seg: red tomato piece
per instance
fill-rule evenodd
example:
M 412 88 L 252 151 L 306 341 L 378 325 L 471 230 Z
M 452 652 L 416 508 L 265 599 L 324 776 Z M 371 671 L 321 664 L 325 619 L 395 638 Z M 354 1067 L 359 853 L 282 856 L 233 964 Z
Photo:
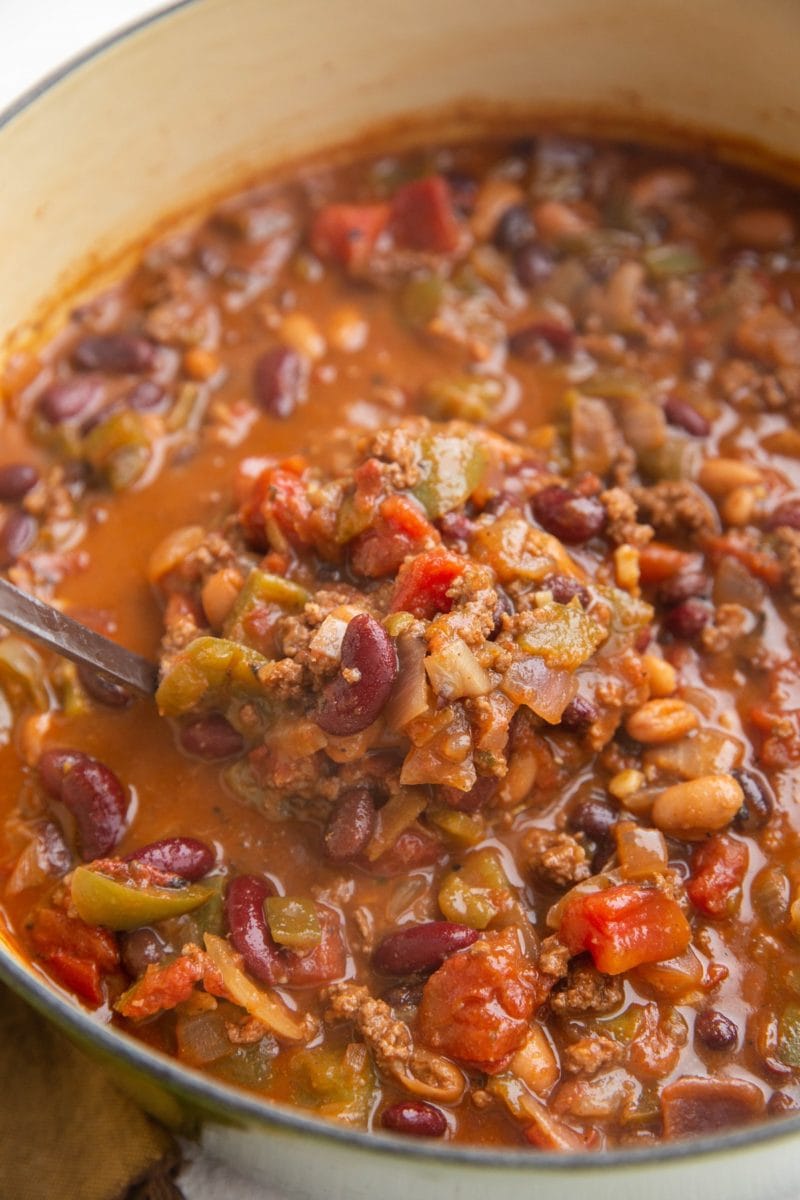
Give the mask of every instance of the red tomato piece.
M 417 504 L 404 496 L 391 495 L 381 503 L 377 518 L 371 527 L 354 539 L 351 545 L 351 563 L 355 572 L 369 578 L 381 578 L 395 573 L 408 555 L 417 552 L 421 545 L 438 535 Z
M 442 548 L 436 548 L 425 552 L 404 563 L 399 572 L 391 605 L 391 611 L 407 611 L 421 619 L 430 619 L 440 612 L 449 612 L 453 603 L 447 594 L 454 581 L 462 575 L 466 565 L 465 561 Z
M 78 918 L 71 918 L 63 911 L 52 908 L 40 908 L 34 915 L 31 931 L 31 940 L 39 956 L 46 962 L 53 973 L 66 987 L 95 1007 L 104 1001 L 102 982 L 103 976 L 114 972 L 119 967 L 119 957 L 116 939 L 110 931 L 88 925 Z
M 690 565 L 692 561 L 692 555 L 664 543 L 654 541 L 640 548 L 639 555 L 639 567 L 641 583 L 654 584 L 663 583 L 684 568 Z
M 732 914 L 738 902 L 737 892 L 741 885 L 748 866 L 749 854 L 745 844 L 723 834 L 718 834 L 698 846 L 693 854 L 691 876 L 687 884 L 687 892 L 694 906 L 709 917 L 721 917 Z
M 537 972 L 520 950 L 516 932 L 509 928 L 488 934 L 466 950 L 452 954 L 426 982 L 419 1012 L 419 1028 L 423 1041 L 431 1048 L 474 1068 L 490 1073 L 500 1072 L 527 1037 L 531 1016 L 544 997 Z
M 149 965 L 144 974 L 115 1004 L 115 1008 L 123 1017 L 140 1020 L 173 1008 L 191 997 L 198 982 L 202 981 L 207 992 L 223 997 L 227 996 L 220 974 L 205 952 L 196 946 L 188 946 L 179 957 L 171 961 Z
M 623 883 L 592 894 L 576 894 L 567 901 L 562 912 L 559 935 L 572 954 L 589 951 L 598 970 L 608 974 L 618 974 L 644 963 L 661 961 L 679 956 L 687 947 L 691 938 L 691 931 L 685 916 L 676 901 L 658 889 Z
M 70 990 L 96 1008 L 103 1003 L 104 998 L 101 973 L 96 962 L 79 958 L 66 952 L 56 951 L 48 959 L 48 964 L 53 974 Z
M 248 541 L 258 549 L 266 550 L 269 544 L 266 525 L 273 521 L 291 544 L 299 548 L 307 547 L 311 540 L 308 523 L 313 511 L 307 497 L 306 486 L 298 470 L 292 466 L 271 467 L 261 473 L 254 482 L 249 495 L 240 508 L 239 517 Z
M 404 248 L 435 253 L 450 254 L 457 250 L 460 240 L 460 226 L 455 214 L 449 185 L 442 175 L 434 175 L 410 183 L 400 188 L 393 198 L 391 209 L 391 225 L 397 244 Z
M 311 226 L 310 241 L 313 251 L 321 258 L 334 261 L 350 270 L 362 268 L 367 264 L 378 238 L 387 227 L 390 217 L 390 206 L 385 204 L 351 205 L 338 203 L 325 206 L 316 215 Z

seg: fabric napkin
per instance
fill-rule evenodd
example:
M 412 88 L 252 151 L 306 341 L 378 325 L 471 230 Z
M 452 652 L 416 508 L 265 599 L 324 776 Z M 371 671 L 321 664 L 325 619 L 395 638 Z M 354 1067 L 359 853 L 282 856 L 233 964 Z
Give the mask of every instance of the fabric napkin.
M 0 1200 L 182 1200 L 173 1178 L 180 1162 L 180 1152 L 172 1136 L 148 1118 L 111 1083 L 102 1069 L 4 986 L 0 984 Z

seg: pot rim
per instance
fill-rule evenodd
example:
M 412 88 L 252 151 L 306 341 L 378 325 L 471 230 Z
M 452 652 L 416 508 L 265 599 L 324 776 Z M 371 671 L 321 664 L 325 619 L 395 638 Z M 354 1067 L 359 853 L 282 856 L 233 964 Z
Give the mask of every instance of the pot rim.
M 800 1115 L 774 1118 L 724 1134 L 677 1142 L 662 1141 L 654 1146 L 605 1151 L 564 1153 L 538 1150 L 485 1149 L 463 1145 L 415 1142 L 376 1131 L 350 1129 L 291 1108 L 279 1106 L 185 1066 L 112 1025 L 102 1024 L 88 1011 L 22 961 L 0 928 L 0 979 L 65 1032 L 94 1043 L 100 1050 L 204 1107 L 223 1111 L 228 1120 L 238 1118 L 241 1124 L 275 1126 L 287 1133 L 310 1135 L 377 1154 L 398 1155 L 438 1164 L 464 1164 L 474 1168 L 538 1171 L 550 1173 L 609 1171 L 619 1167 L 642 1168 L 652 1163 L 676 1163 L 785 1141 L 800 1135 Z M 42 98 L 74 74 L 113 48 L 185 10 L 210 0 L 175 0 L 155 11 L 126 24 L 87 47 L 41 77 L 0 112 L 0 133 Z

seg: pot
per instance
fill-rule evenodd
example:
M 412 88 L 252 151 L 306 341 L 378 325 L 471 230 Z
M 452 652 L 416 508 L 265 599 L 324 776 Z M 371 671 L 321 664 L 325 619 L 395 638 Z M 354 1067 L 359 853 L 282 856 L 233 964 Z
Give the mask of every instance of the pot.
M 800 170 L 800 83 L 795 62 L 800 36 L 800 7 L 791 0 L 765 0 L 755 15 L 748 0 L 545 0 L 508 0 L 492 7 L 479 0 L 388 0 L 369 6 L 334 0 L 186 0 L 98 46 L 24 97 L 0 118 L 4 186 L 0 198 L 0 337 L 13 347 L 42 334 L 92 275 L 123 270 L 139 240 L 155 228 L 269 166 L 350 141 L 379 127 L 396 142 L 418 137 L 421 123 L 439 139 L 488 127 L 521 127 L 532 115 L 612 131 L 656 130 L 667 140 L 702 134 L 740 160 L 768 156 L 775 170 L 794 178 Z M 508 1200 L 564 1200 L 584 1188 L 597 1200 L 725 1195 L 728 1200 L 778 1200 L 796 1195 L 795 1174 L 800 1161 L 800 1117 L 701 1141 L 587 1156 L 429 1146 L 335 1127 L 264 1102 L 189 1070 L 95 1020 L 24 962 L 9 931 L 0 930 L 0 975 L 104 1063 L 150 1111 L 178 1126 L 199 1119 L 204 1146 L 296 1200 L 402 1200 L 476 1200 L 496 1190 Z

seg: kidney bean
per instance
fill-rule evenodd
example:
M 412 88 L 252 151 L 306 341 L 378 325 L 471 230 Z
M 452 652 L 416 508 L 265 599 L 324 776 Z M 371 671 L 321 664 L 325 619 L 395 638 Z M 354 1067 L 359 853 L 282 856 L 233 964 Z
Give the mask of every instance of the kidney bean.
M 82 662 L 77 669 L 79 679 L 84 689 L 91 698 L 106 707 L 120 709 L 128 707 L 132 702 L 132 695 L 124 686 L 88 665 Z
M 80 416 L 85 417 L 96 411 L 101 405 L 104 398 L 104 388 L 99 380 L 91 378 L 74 378 L 50 386 L 42 395 L 38 404 L 39 413 L 50 424 L 57 425 Z
M 754 833 L 763 827 L 769 820 L 773 812 L 774 802 L 766 783 L 753 772 L 739 769 L 730 771 L 744 792 L 744 803 L 734 819 L 734 824 L 737 829 L 745 833 Z
M 308 372 L 308 364 L 304 357 L 289 347 L 279 346 L 265 352 L 256 361 L 253 373 L 253 388 L 256 401 L 265 412 L 276 418 L 285 419 L 291 415 L 304 396 Z
M 552 355 L 567 357 L 572 353 L 575 339 L 574 331 L 569 327 L 554 320 L 540 319 L 511 334 L 508 340 L 508 350 L 511 355 L 525 361 L 540 362 Z
M 676 396 L 669 396 L 664 405 L 664 414 L 669 424 L 681 428 L 692 436 L 707 437 L 712 427 L 706 417 L 686 401 Z
M 661 584 L 656 593 L 656 599 L 660 604 L 669 607 L 697 597 L 707 597 L 711 591 L 711 578 L 697 566 L 691 566 L 679 571 Z
M 535 233 L 535 227 L 528 207 L 523 204 L 516 204 L 508 207 L 499 219 L 493 233 L 493 240 L 498 249 L 509 252 L 515 252 L 534 239 Z
M 549 278 L 554 268 L 554 261 L 552 256 L 544 247 L 533 242 L 529 242 L 515 253 L 513 260 L 514 269 L 517 280 L 525 287 L 532 288 Z
M 794 497 L 783 501 L 777 505 L 767 519 L 765 528 L 772 530 L 784 526 L 800 531 L 800 497 Z
M 571 811 L 568 818 L 569 825 L 572 830 L 583 833 L 591 840 L 597 842 L 609 837 L 618 819 L 618 812 L 614 807 L 602 799 L 589 797 L 580 801 Z
M 13 563 L 33 545 L 38 535 L 39 527 L 36 518 L 22 510 L 14 510 L 8 514 L 0 532 L 0 566 L 6 567 Z
M 736 1024 L 716 1009 L 706 1009 L 697 1014 L 694 1027 L 695 1037 L 707 1048 L 714 1051 L 728 1050 L 734 1048 L 738 1041 L 738 1030 Z
M 139 374 L 150 370 L 155 363 L 157 349 L 154 343 L 147 339 L 138 335 L 122 333 L 90 334 L 80 339 L 74 348 L 71 356 L 73 365 L 80 370 L 99 371 L 121 374 Z
M 203 877 L 213 868 L 215 861 L 214 851 L 203 842 L 192 837 L 176 836 L 155 841 L 137 849 L 125 857 L 125 861 L 142 863 L 170 873 L 189 881 L 195 881 Z
M 389 1106 L 381 1113 L 381 1125 L 391 1131 L 419 1137 L 441 1137 L 447 1132 L 447 1120 L 441 1111 L 426 1102 L 415 1100 L 403 1100 Z
M 0 466 L 0 501 L 9 502 L 20 500 L 39 482 L 40 474 L 35 466 L 25 463 L 11 463 Z
M 433 921 L 403 928 L 384 937 L 373 952 L 372 965 L 376 970 L 386 974 L 405 975 L 432 971 L 438 968 L 450 955 L 471 945 L 478 939 L 478 931 L 468 926 L 446 921 Z
M 606 510 L 597 498 L 582 496 L 569 489 L 554 483 L 542 489 L 531 498 L 531 505 L 535 518 L 545 530 L 567 544 L 577 544 L 586 541 L 602 532 L 607 520 Z
M 362 731 L 375 721 L 387 702 L 398 671 L 398 660 L 394 643 L 380 623 L 369 614 L 361 613 L 350 619 L 342 641 L 340 674 L 326 686 L 316 717 L 317 722 L 324 731 L 334 736 L 347 736 Z M 348 681 L 344 672 L 356 671 L 360 673 L 358 680 Z
M 689 641 L 698 635 L 711 619 L 711 607 L 704 601 L 697 599 L 690 599 L 668 610 L 662 621 L 664 628 L 676 638 L 682 640 Z
M 169 396 L 161 385 L 151 380 L 141 380 L 135 384 L 125 397 L 125 407 L 140 411 L 152 411 L 166 408 L 169 402 Z
M 170 951 L 170 947 L 155 930 L 149 927 L 143 927 L 132 931 L 118 935 L 121 956 L 123 964 L 130 975 L 135 978 L 142 976 L 149 965 L 161 962 Z
M 352 860 L 366 847 L 374 832 L 376 817 L 376 810 L 372 796 L 366 788 L 353 788 L 342 795 L 328 820 L 324 835 L 324 843 L 327 856 L 334 862 L 341 863 Z
M 79 853 L 85 862 L 107 855 L 119 840 L 124 830 L 128 801 L 124 788 L 113 771 L 104 764 L 80 751 L 53 749 L 42 754 L 38 765 L 43 784 L 51 796 L 63 803 L 75 819 Z
M 542 581 L 540 589 L 550 591 L 556 603 L 568 604 L 570 600 L 577 596 L 581 604 L 585 609 L 589 606 L 591 599 L 588 589 L 573 577 L 557 574 L 547 575 Z
M 571 731 L 584 731 L 597 719 L 598 713 L 595 705 L 585 697 L 578 695 L 567 705 L 562 714 L 561 723 L 562 727 Z
M 492 799 L 497 789 L 498 781 L 495 777 L 487 776 L 479 776 L 471 789 L 465 792 L 448 785 L 439 785 L 437 789 L 437 797 L 449 807 L 462 812 L 476 812 L 489 803 Z
M 203 715 L 190 720 L 181 727 L 179 735 L 180 746 L 188 754 L 201 759 L 211 761 L 226 759 L 241 753 L 244 747 L 244 739 L 223 714 L 214 712 Z

